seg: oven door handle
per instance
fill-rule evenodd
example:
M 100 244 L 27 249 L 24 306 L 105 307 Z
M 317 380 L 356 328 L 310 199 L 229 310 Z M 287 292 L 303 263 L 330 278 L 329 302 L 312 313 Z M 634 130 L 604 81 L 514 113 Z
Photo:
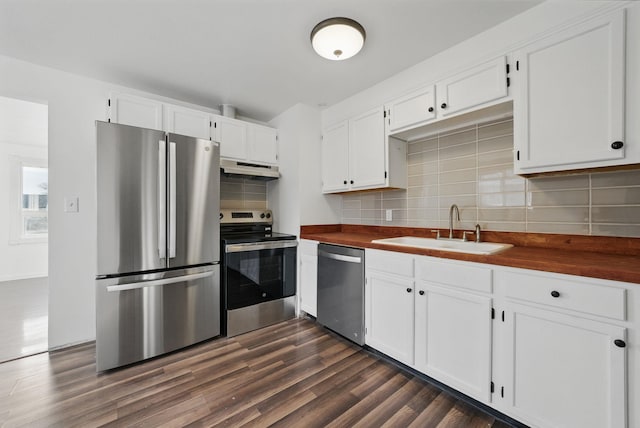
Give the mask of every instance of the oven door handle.
M 294 240 L 288 240 L 286 241 L 281 241 L 265 242 L 253 243 L 231 244 L 225 246 L 225 252 L 228 253 L 244 252 L 271 249 L 278 249 L 295 247 L 299 244 Z

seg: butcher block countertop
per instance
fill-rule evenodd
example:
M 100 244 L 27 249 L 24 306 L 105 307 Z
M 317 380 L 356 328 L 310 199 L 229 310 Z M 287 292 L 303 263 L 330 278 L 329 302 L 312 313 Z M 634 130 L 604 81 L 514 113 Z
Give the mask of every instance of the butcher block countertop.
M 374 240 L 401 236 L 434 237 L 432 229 L 397 227 L 354 225 L 338 225 L 325 225 L 301 226 L 300 238 L 332 244 L 361 248 L 375 249 L 430 256 L 442 258 L 528 269 L 635 283 L 640 284 L 640 238 L 602 237 L 594 236 L 482 231 L 482 242 L 512 243 L 513 247 L 492 255 L 479 255 L 383 244 L 370 242 Z M 448 235 L 448 230 L 441 230 L 442 237 Z M 458 230 L 454 236 L 459 238 L 462 232 Z

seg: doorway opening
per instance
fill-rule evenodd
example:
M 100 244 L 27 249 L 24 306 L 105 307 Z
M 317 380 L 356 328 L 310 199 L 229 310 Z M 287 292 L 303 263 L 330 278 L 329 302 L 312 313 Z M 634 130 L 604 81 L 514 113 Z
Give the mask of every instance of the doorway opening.
M 48 161 L 48 105 L 0 96 L 0 267 L 0 355 L 0 362 L 6 361 L 46 351 L 48 347 Z

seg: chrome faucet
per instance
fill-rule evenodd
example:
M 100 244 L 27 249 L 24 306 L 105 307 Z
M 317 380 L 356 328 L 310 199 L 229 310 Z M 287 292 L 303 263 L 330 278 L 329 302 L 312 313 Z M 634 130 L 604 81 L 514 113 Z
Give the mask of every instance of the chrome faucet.
M 453 215 L 455 209 L 457 221 L 460 221 L 460 216 L 458 207 L 456 204 L 452 204 L 450 208 L 449 215 L 449 239 L 453 239 Z
M 481 228 L 479 224 L 476 224 L 475 227 L 475 241 L 476 243 L 480 243 L 481 241 Z

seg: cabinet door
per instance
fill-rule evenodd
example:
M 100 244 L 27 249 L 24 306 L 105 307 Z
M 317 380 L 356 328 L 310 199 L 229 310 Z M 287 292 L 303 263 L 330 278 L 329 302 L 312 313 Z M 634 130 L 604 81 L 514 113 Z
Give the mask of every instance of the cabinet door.
M 209 140 L 211 137 L 211 121 L 209 113 L 171 105 L 166 105 L 166 116 L 167 132 Z
M 348 122 L 346 121 L 325 130 L 323 134 L 322 147 L 322 172 L 323 192 L 328 193 L 348 190 L 349 186 L 348 182 L 349 178 L 349 130 Z
M 252 124 L 248 124 L 248 161 L 263 164 L 277 164 L 277 130 L 272 128 Z
M 528 46 L 515 54 L 517 94 L 514 98 L 514 134 L 516 149 L 515 169 L 517 173 L 529 173 L 603 166 L 625 158 L 624 146 L 614 150 L 611 144 L 617 141 L 624 142 L 624 15 L 622 10 L 613 15 L 572 28 Z
M 365 289 L 365 323 L 366 329 L 365 340 L 366 344 L 380 351 L 405 364 L 413 365 L 414 357 L 414 284 L 413 279 L 392 276 L 370 271 L 367 275 Z
M 382 106 L 361 115 L 349 121 L 349 168 L 351 189 L 364 189 L 377 187 L 385 185 L 386 179 L 386 155 L 384 124 L 384 110 Z
M 317 316 L 317 251 L 318 241 L 300 240 L 299 252 L 300 256 L 300 309 L 313 316 Z
M 163 103 L 129 94 L 113 93 L 110 99 L 110 118 L 112 122 L 122 124 L 163 131 Z
M 415 346 L 416 368 L 428 375 L 464 393 L 484 402 L 490 402 L 492 329 L 491 312 L 491 298 L 442 287 L 422 281 L 416 284 L 416 307 Z
M 621 327 L 521 305 L 510 302 L 507 313 L 506 344 L 510 354 L 509 363 L 509 384 L 505 386 L 504 394 L 511 411 L 525 422 L 536 426 L 596 428 L 621 428 L 626 426 L 626 349 L 615 345 L 614 340 L 626 340 L 626 329 Z
M 213 115 L 215 129 L 216 139 L 220 144 L 220 154 L 221 158 L 228 158 L 240 160 L 246 160 L 247 156 L 247 124 L 241 121 L 221 116 Z
M 506 69 L 506 57 L 500 58 L 472 68 L 437 83 L 436 90 L 438 116 L 444 117 L 508 96 Z
M 387 110 L 387 135 L 404 128 L 421 125 L 434 119 L 436 115 L 435 96 L 435 86 L 432 85 L 395 100 L 385 106 Z

